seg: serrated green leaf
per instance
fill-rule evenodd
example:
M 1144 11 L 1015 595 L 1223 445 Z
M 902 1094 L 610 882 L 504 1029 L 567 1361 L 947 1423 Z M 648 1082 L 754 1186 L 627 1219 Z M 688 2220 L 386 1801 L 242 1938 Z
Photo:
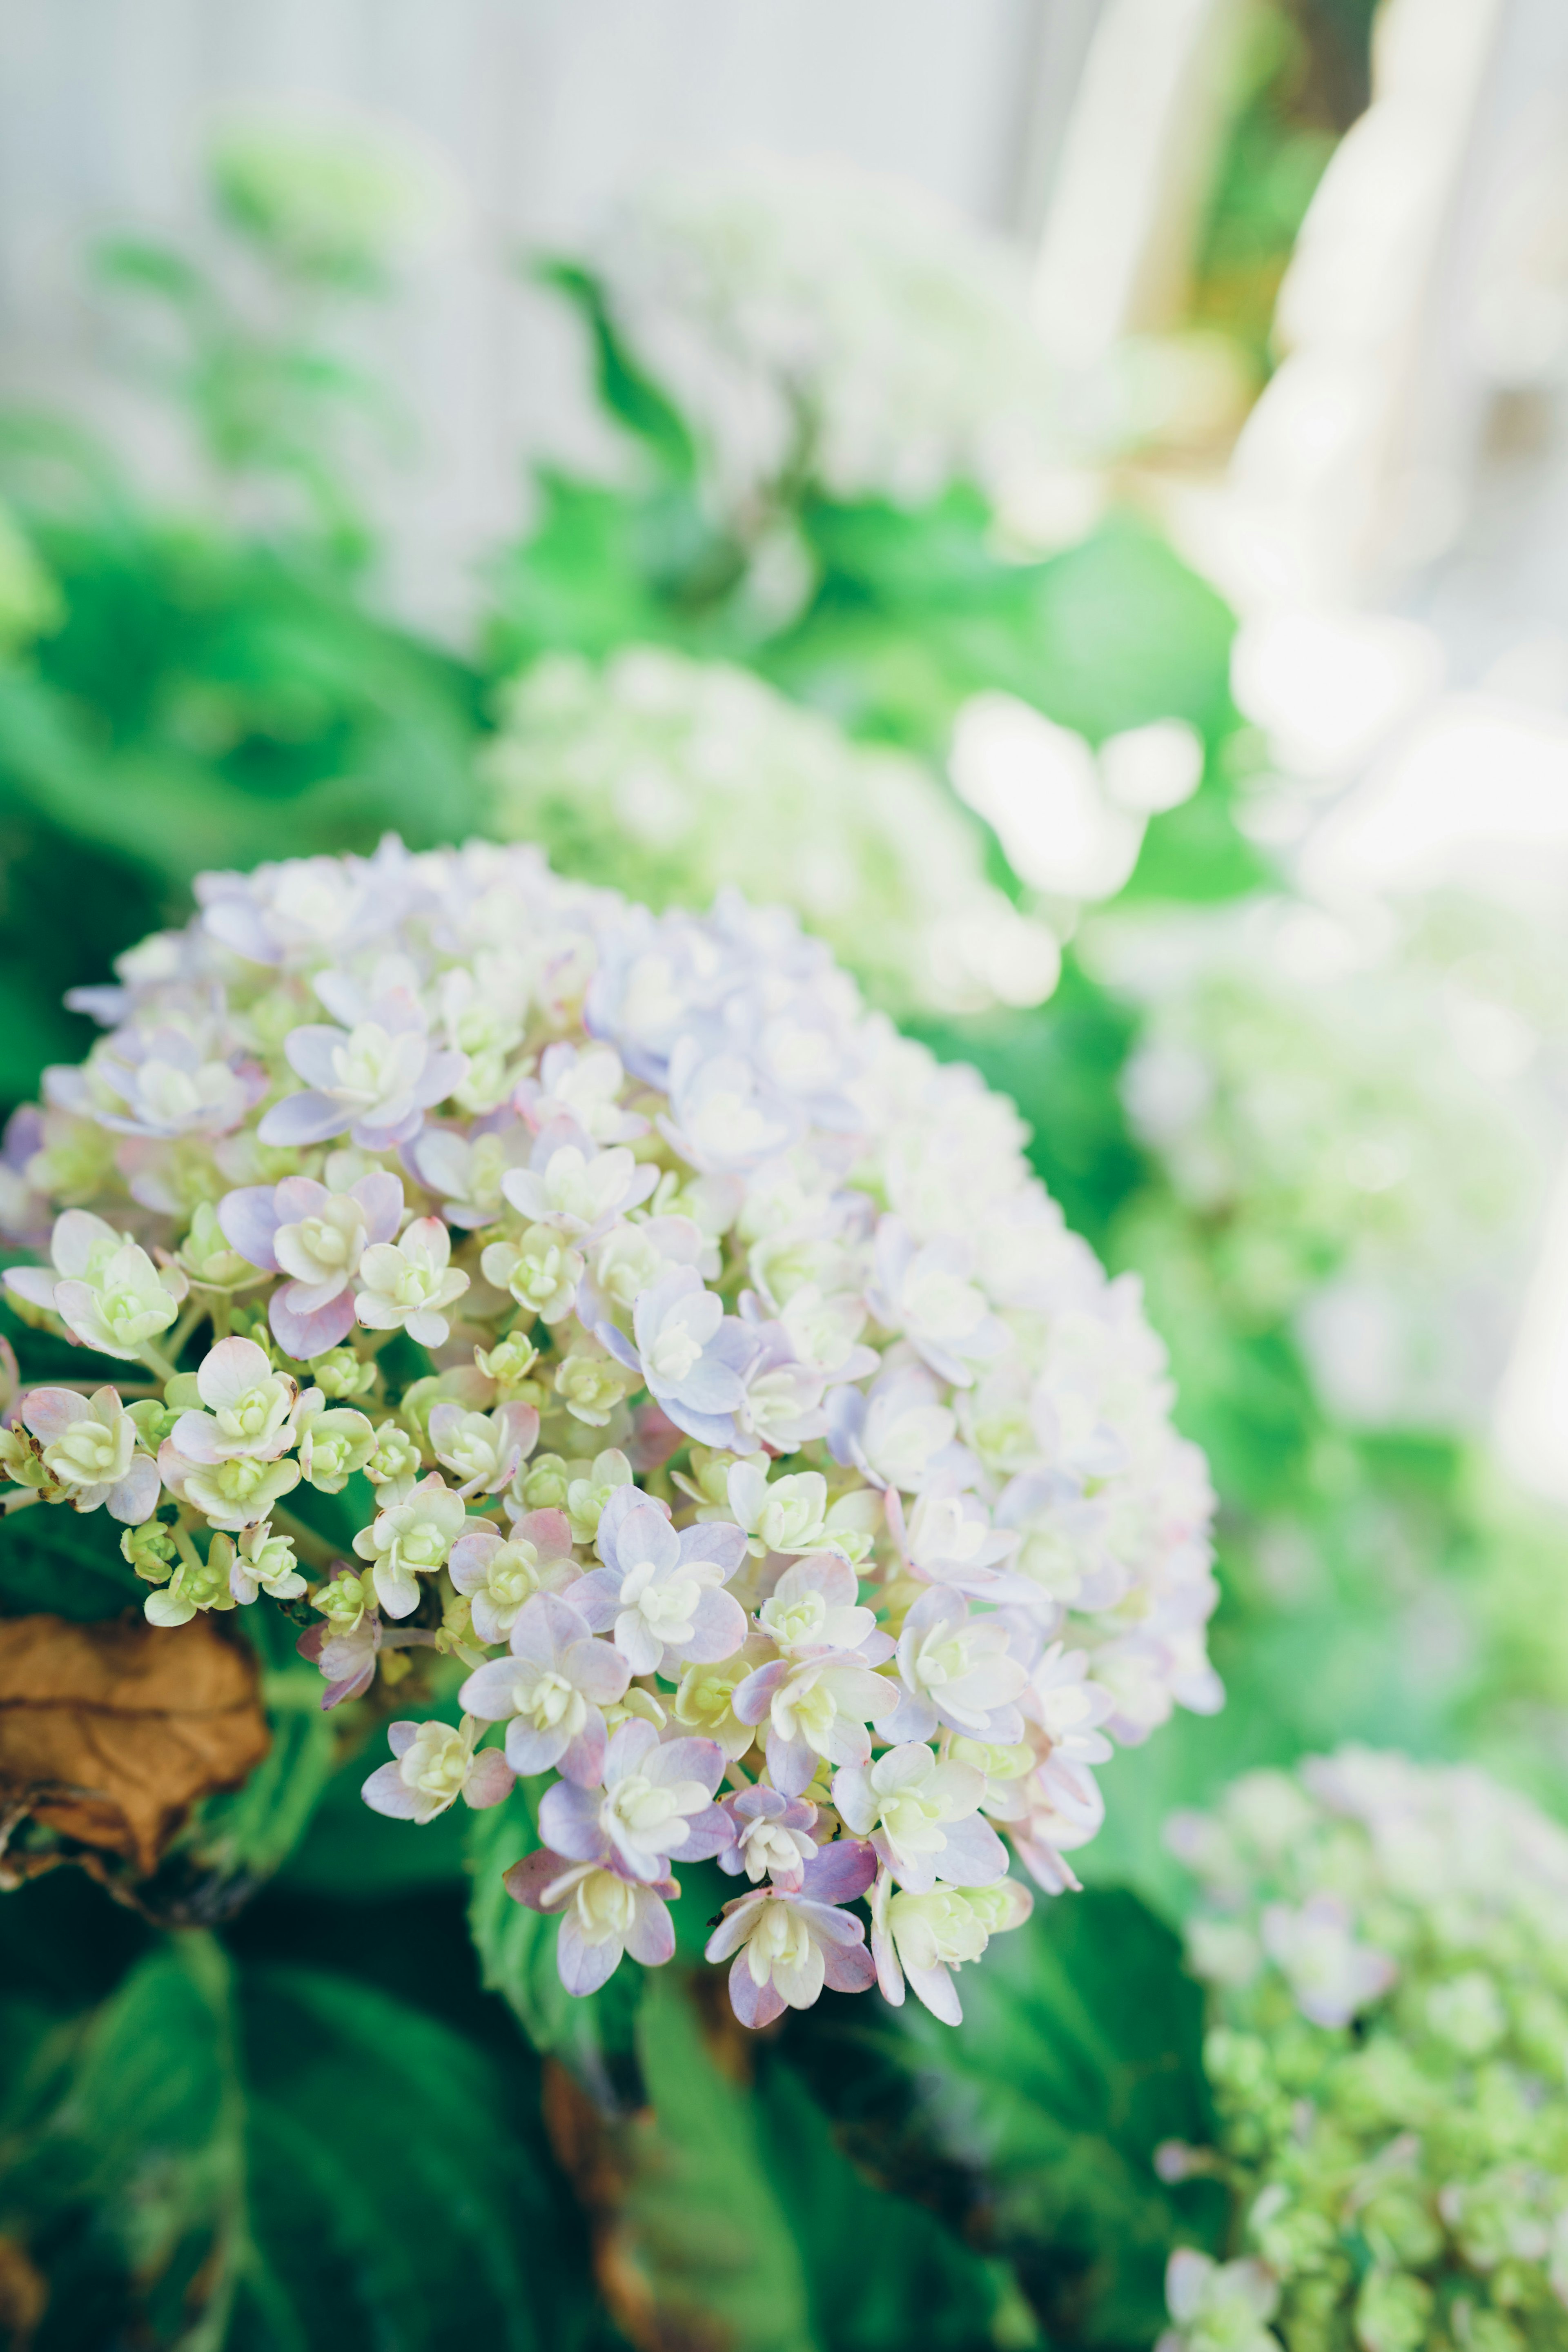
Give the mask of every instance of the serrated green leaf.
M 1039 2340 L 1003 2265 L 984 2262 L 926 2212 L 870 2185 L 836 2147 L 828 2122 L 799 2078 L 765 2046 L 745 2044 L 742 2056 L 756 2063 L 750 2086 L 721 2070 L 702 2033 L 692 1998 L 674 1969 L 652 1975 L 637 2021 L 637 2043 L 649 2104 L 619 2136 L 626 2186 L 610 2216 L 617 2263 L 629 2265 L 656 2312 L 660 2341 L 730 2344 L 751 2352 L 985 2352 Z
M 635 2091 L 634 2028 L 648 1977 L 637 1964 L 626 1959 L 600 1991 L 582 1999 L 566 1993 L 556 1966 L 557 1919 L 536 1913 L 510 1896 L 502 1882 L 505 1871 L 538 1845 L 537 1804 L 543 1782 L 521 1781 L 505 1803 L 472 1814 L 467 1836 L 467 1861 L 473 1878 L 468 1926 L 487 1988 L 502 1995 L 533 2047 L 568 2063 L 606 2106 L 617 2105 Z
M 999 1940 L 963 1979 L 963 2025 L 949 2030 L 911 2001 L 900 2021 L 925 2075 L 928 2109 L 942 2145 L 982 2179 L 991 2242 L 1010 2256 L 1053 2345 L 1146 2348 L 1164 2323 L 1163 2266 L 1177 2242 L 1221 2249 L 1227 2201 L 1213 2183 L 1163 2184 L 1153 2168 L 1154 2149 L 1163 2141 L 1208 2142 L 1214 2126 L 1201 2063 L 1202 1999 L 1184 1971 L 1176 1937 L 1131 1894 L 1094 1890 L 1038 1907 L 1028 1927 Z
M 158 1946 L 81 2025 L 61 2029 L 8 2110 L 0 2141 L 0 2216 L 51 2281 L 49 2342 L 62 2346 L 128 2339 L 183 2352 L 435 2352 L 480 2340 L 516 2352 L 581 2343 L 592 2319 L 580 2243 L 563 2211 L 524 2078 L 431 2018 L 349 1978 L 300 1969 L 236 1969 L 216 1942 L 192 1934 Z

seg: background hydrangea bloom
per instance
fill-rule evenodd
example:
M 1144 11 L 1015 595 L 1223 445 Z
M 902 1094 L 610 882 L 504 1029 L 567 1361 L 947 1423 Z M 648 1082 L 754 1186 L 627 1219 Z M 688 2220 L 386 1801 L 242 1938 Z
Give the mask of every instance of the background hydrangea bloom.
M 1275 2315 L 1287 2343 L 1375 2346 L 1559 2344 L 1568 2324 L 1568 1834 L 1475 1769 L 1418 1765 L 1400 1756 L 1352 1748 L 1236 1781 L 1213 1814 L 1176 1816 L 1169 1839 L 1200 1880 L 1201 1899 L 1188 1928 L 1189 1964 L 1211 1987 L 1205 2060 L 1222 2118 L 1218 2151 L 1163 2148 L 1165 2177 L 1217 2169 L 1234 2192 L 1247 2259 L 1226 2267 L 1172 2264 L 1170 2346 L 1273 2340 L 1262 2325 Z
M 972 1011 L 998 1001 L 1031 1004 L 1051 993 L 1059 961 L 1052 934 L 984 878 L 984 837 L 922 764 L 904 753 L 849 742 L 827 719 L 790 701 L 750 672 L 652 646 L 630 646 L 597 667 L 574 654 L 545 654 L 503 692 L 500 735 L 486 755 L 500 830 L 545 843 L 564 871 L 628 889 L 658 904 L 708 902 L 722 886 L 791 906 L 889 1006 Z

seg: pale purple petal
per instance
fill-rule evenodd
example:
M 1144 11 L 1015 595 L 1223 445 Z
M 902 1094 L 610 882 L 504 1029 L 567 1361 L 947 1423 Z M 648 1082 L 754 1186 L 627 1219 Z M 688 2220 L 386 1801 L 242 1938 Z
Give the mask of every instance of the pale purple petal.
M 791 1673 L 790 1661 L 777 1658 L 755 1669 L 738 1685 L 731 1697 L 731 1710 L 742 1723 L 759 1724 L 768 1713 L 773 1696 Z
M 637 1767 L 656 1785 L 689 1780 L 699 1782 L 710 1795 L 717 1787 L 724 1768 L 724 1753 L 716 1742 L 700 1737 L 691 1736 L 672 1739 L 659 1746 Z
M 553 1851 L 579 1861 L 597 1861 L 605 1852 L 605 1838 L 599 1823 L 599 1802 L 593 1795 L 567 1781 L 557 1781 L 548 1789 L 541 1801 L 539 1820 L 541 1832 Z
M 641 1965 L 652 1967 L 666 1965 L 675 1952 L 675 1932 L 667 1904 L 647 1889 L 638 1891 L 633 1926 L 627 1937 L 626 1948 Z
M 942 1853 L 933 1858 L 938 1875 L 948 1884 L 962 1887 L 979 1887 L 992 1885 L 1007 1874 L 1007 1851 L 991 1825 L 977 1814 L 967 1819 L 944 1824 L 946 1843 Z
M 614 1939 L 593 1943 L 584 1938 L 574 1912 L 569 1910 L 563 1916 L 557 1946 L 557 1966 L 561 1980 L 568 1992 L 581 1998 L 596 1991 L 614 1973 L 623 1955 L 624 1945 Z
M 604 1717 L 598 1707 L 590 1708 L 582 1730 L 566 1746 L 559 1759 L 559 1769 L 567 1779 L 585 1790 L 599 1787 L 603 1780 L 607 1746 L 607 1733 Z
M 760 2028 L 772 2022 L 783 2013 L 786 2003 L 771 1980 L 759 1987 L 752 1976 L 746 1953 L 742 1951 L 736 1954 L 729 1974 L 728 1986 L 732 2010 L 739 2021 L 751 2028 Z
M 274 1335 L 284 1353 L 298 1361 L 310 1359 L 342 1344 L 353 1325 L 355 1310 L 353 1290 L 345 1286 L 330 1303 L 308 1313 L 298 1312 L 294 1295 L 307 1292 L 307 1285 L 289 1284 L 274 1293 L 268 1306 L 268 1320 Z
M 824 1947 L 825 1981 L 829 1989 L 847 1994 L 864 1993 L 877 1982 L 877 1965 L 868 1946 L 861 1941 L 851 1945 L 828 1944 Z
M 463 1684 L 458 1696 L 464 1711 L 486 1721 L 502 1721 L 515 1713 L 516 1668 L 510 1657 L 490 1661 L 476 1669 Z
M 720 1804 L 711 1804 L 691 1818 L 687 1839 L 671 1850 L 671 1861 L 698 1862 L 721 1854 L 734 1843 L 734 1827 L 730 1816 Z
M 622 1578 L 619 1572 L 605 1568 L 590 1571 L 567 1587 L 562 1596 L 578 1612 L 588 1627 L 595 1633 L 605 1632 L 614 1624 L 617 1612 Z
M 630 1673 L 626 1660 L 608 1643 L 587 1637 L 573 1643 L 563 1658 L 563 1669 L 584 1697 L 598 1705 L 612 1704 L 625 1694 Z
M 826 1905 L 841 1904 L 858 1898 L 872 1885 L 877 1874 L 877 1859 L 870 1843 L 856 1840 L 841 1839 L 823 1847 L 805 1864 L 803 1892 L 812 1902 Z
M 351 1114 L 328 1095 L 313 1092 L 302 1092 L 281 1099 L 266 1113 L 257 1130 L 258 1140 L 269 1146 L 292 1147 L 323 1141 L 342 1132 L 349 1126 Z
M 374 1171 L 352 1187 L 352 1195 L 364 1210 L 366 1223 L 366 1239 L 369 1244 L 390 1242 L 395 1236 L 405 1203 L 402 1181 L 388 1171 Z
M 273 1240 L 279 1222 L 272 1186 L 242 1187 L 227 1193 L 217 1202 L 216 1214 L 219 1226 L 231 1247 L 250 1264 L 266 1272 L 279 1271 Z
M 702 1591 L 691 1617 L 692 1632 L 688 1640 L 679 1645 L 679 1654 L 697 1663 L 719 1662 L 733 1655 L 745 1642 L 747 1627 L 745 1614 L 731 1594 L 711 1586 Z
M 704 1957 L 710 1962 L 717 1963 L 737 1950 L 748 1933 L 751 1922 L 763 1903 L 770 1898 L 766 1888 L 758 1888 L 724 1907 L 722 1916 L 705 1947 Z
M 511 1771 L 520 1777 L 530 1777 L 553 1767 L 568 1748 L 568 1736 L 562 1727 L 534 1727 L 520 1717 L 514 1717 L 508 1724 L 505 1740 L 505 1759 Z
M 284 1050 L 290 1066 L 310 1088 L 331 1088 L 336 1077 L 335 1055 L 349 1042 L 342 1027 L 309 1023 L 293 1028 L 286 1036 Z

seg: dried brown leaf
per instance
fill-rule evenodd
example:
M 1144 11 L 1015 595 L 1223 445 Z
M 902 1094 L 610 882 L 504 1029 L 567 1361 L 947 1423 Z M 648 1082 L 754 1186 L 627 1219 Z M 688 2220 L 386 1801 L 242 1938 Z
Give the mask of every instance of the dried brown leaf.
M 149 1873 L 197 1800 L 237 1786 L 266 1755 L 269 1743 L 254 1657 L 202 1616 L 176 1629 L 157 1629 L 136 1618 L 79 1624 L 49 1614 L 0 1622 L 0 1800 L 8 1835 L 26 1818 L 81 1845 Z M 6 1864 L 12 1882 L 28 1870 L 28 1859 L 14 1854 Z

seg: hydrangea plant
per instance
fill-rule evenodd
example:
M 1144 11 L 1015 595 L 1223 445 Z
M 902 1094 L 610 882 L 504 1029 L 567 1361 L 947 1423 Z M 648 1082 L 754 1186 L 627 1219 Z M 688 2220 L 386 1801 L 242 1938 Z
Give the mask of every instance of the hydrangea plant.
M 507 1875 L 516 1899 L 558 1917 L 562 1980 L 587 1994 L 621 1962 L 668 1960 L 680 1864 L 711 1858 L 739 1884 L 709 1944 L 747 2024 L 872 1981 L 957 2020 L 952 1973 L 1031 1907 L 1009 1856 L 1050 1893 L 1076 1885 L 1068 1857 L 1102 1817 L 1091 1767 L 1184 1706 L 1219 1703 L 1205 1652 L 1211 1497 L 1202 1458 L 1173 1431 L 1163 1356 L 1129 1276 L 1110 1282 L 1027 1170 L 1013 1107 L 897 1034 L 788 916 L 725 898 L 708 918 L 651 912 L 555 877 L 529 846 L 412 855 L 390 838 L 373 858 L 313 859 L 202 878 L 197 916 L 121 958 L 117 984 L 78 994 L 108 1034 L 9 1128 L 7 1221 L 45 1261 L 5 1276 L 24 1315 L 110 1363 L 81 1379 L 22 1386 L 3 1434 L 8 1508 L 94 1513 L 145 1582 L 154 1625 L 260 1604 L 294 1613 L 331 1706 L 370 1693 L 387 1657 L 418 1645 L 460 1662 L 459 1723 L 395 1721 L 365 1801 L 415 1827 L 536 1779 L 542 1844 Z M 312 1489 L 360 1520 L 341 1558 L 313 1527 Z
M 835 499 L 921 503 L 960 479 L 982 490 L 996 508 L 1037 504 L 1040 481 L 1060 468 L 1060 404 L 1052 366 L 1030 317 L 1025 259 L 925 194 L 847 167 L 760 157 L 668 177 L 639 189 L 586 257 L 617 334 L 694 427 L 714 504 L 742 528 L 807 485 Z
M 1054 987 L 1060 961 L 1054 936 L 984 877 L 982 837 L 921 763 L 900 752 L 854 744 L 825 718 L 792 703 L 750 672 L 649 646 L 622 650 L 599 667 L 568 653 L 543 656 L 505 691 L 501 731 L 488 756 L 498 828 L 506 835 L 543 841 L 567 871 L 637 890 L 659 904 L 704 898 L 724 885 L 793 906 L 885 1005 L 953 1012 L 1041 1002 Z
M 1353 1749 L 1240 1779 L 1213 1814 L 1177 1816 L 1170 1841 L 1201 1883 L 1188 1936 L 1190 1965 L 1210 1988 L 1211 2024 L 1205 2053 L 1222 2122 L 1218 2152 L 1169 2145 L 1159 2153 L 1167 2178 L 1216 2168 L 1234 2189 L 1246 2252 L 1226 2265 L 1185 2250 L 1172 2262 L 1170 2347 L 1266 2347 L 1281 2335 L 1293 2352 L 1357 2346 L 1373 2352 L 1457 2346 L 1494 2352 L 1568 2345 L 1568 1837 L 1524 1801 L 1473 1769 L 1419 1765 L 1399 1756 Z

